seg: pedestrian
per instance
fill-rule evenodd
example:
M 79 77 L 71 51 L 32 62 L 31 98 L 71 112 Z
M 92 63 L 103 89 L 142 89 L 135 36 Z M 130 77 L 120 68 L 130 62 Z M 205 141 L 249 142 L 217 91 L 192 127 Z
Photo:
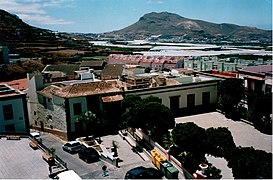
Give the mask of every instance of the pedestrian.
M 103 175 L 102 173 L 102 175 L 103 177 L 108 176 L 107 166 L 103 165 L 105 166 L 102 166 Z

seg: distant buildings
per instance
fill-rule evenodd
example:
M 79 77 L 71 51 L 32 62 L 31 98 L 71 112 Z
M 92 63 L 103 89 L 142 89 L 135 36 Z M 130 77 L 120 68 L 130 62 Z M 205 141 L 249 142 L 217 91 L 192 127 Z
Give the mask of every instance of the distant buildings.
M 0 84 L 0 134 L 25 134 L 29 133 L 29 125 L 28 112 L 27 107 L 26 94 L 9 86 L 5 84 Z
M 111 54 L 110 56 L 109 54 L 108 61 L 106 61 L 110 64 L 116 64 L 139 65 L 143 67 L 148 68 L 148 67 L 152 69 L 159 70 L 167 69 L 182 68 L 184 59 L 183 57 L 167 56 L 153 56 L 133 55 L 113 54 Z
M 268 92 L 271 93 L 273 92 L 272 87 L 272 78 L 273 74 L 272 69 L 272 65 L 262 65 L 260 66 L 252 66 L 240 69 L 238 72 L 239 76 L 239 78 L 244 79 L 245 88 L 249 91 L 254 91 L 259 93 L 263 92 L 264 93 Z
M 269 64 L 268 65 L 272 64 L 272 61 L 263 61 L 262 59 L 256 60 L 258 61 L 250 60 L 244 60 L 233 58 L 219 59 L 216 57 L 201 57 L 203 58 L 197 57 L 199 58 L 191 58 L 184 61 L 184 68 L 190 68 L 194 70 L 201 71 L 215 70 L 220 71 L 236 71 L 239 69 L 244 68 L 250 66 L 265 65 Z

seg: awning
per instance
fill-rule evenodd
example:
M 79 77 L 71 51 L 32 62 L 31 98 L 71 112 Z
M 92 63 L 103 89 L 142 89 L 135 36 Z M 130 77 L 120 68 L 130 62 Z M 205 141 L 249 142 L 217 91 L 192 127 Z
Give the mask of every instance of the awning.
M 112 102 L 119 101 L 123 100 L 123 96 L 121 95 L 116 95 L 112 96 L 108 96 L 102 97 L 102 101 L 105 102 Z

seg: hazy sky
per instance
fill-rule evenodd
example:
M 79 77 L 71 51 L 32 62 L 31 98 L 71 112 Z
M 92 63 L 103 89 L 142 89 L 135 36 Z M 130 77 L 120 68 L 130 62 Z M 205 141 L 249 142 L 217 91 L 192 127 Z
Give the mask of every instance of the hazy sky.
M 263 29 L 272 29 L 272 0 L 0 0 L 0 8 L 18 16 L 29 24 L 34 26 L 62 32 L 74 32 L 97 33 L 107 32 L 124 28 L 138 21 L 140 17 L 147 13 L 154 12 L 161 12 L 165 11 L 177 14 L 181 16 L 193 19 L 198 19 L 216 23 L 230 23 L 247 26 L 252 26 Z

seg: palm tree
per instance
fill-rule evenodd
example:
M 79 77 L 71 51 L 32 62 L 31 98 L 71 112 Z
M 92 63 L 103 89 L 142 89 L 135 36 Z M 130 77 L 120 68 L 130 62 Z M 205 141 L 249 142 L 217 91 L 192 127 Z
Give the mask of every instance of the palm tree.
M 87 140 L 88 138 L 88 128 L 91 123 L 94 124 L 96 122 L 96 118 L 97 119 L 95 114 L 94 114 L 90 111 L 85 111 L 87 112 L 83 112 L 77 117 L 77 121 L 78 121 L 82 123 L 83 123 L 86 137 Z

